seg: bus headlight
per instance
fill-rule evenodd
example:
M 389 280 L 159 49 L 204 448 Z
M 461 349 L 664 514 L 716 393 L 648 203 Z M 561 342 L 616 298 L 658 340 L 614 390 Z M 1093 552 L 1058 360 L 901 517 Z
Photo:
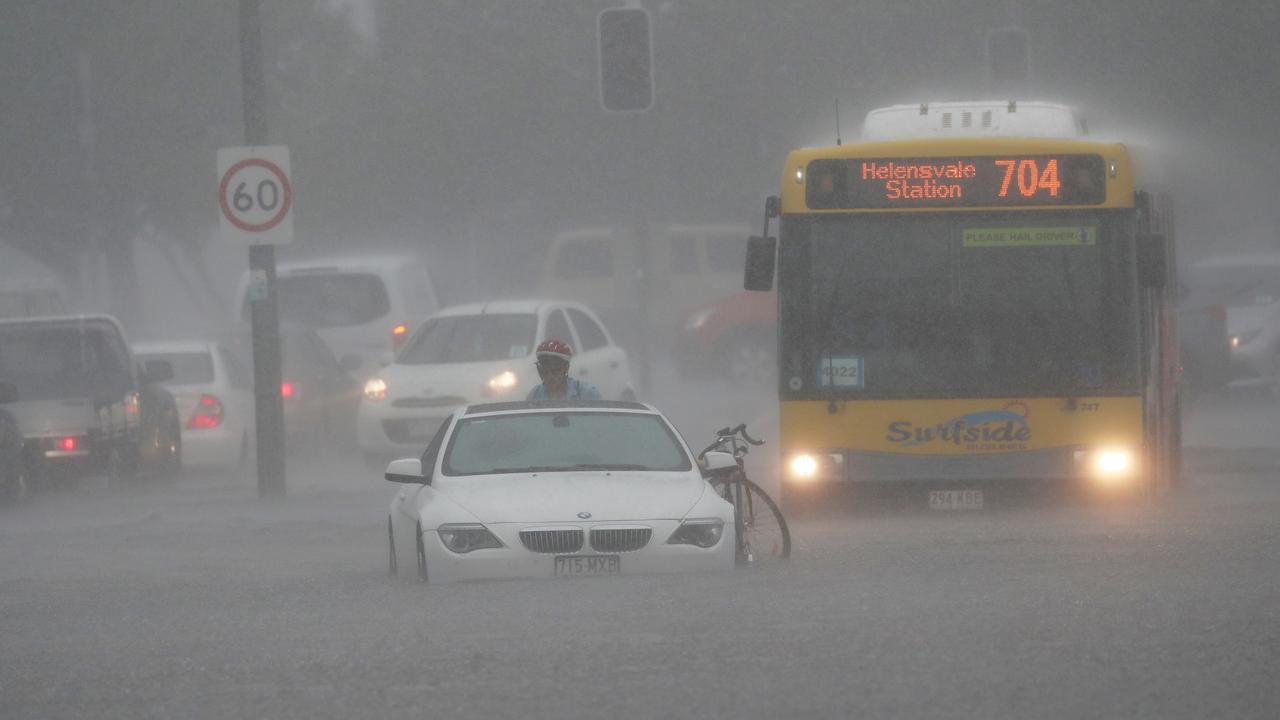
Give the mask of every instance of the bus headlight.
M 1105 484 L 1118 484 L 1131 479 L 1137 472 L 1137 455 L 1130 447 L 1101 447 L 1090 451 L 1076 451 L 1076 461 L 1091 478 Z
M 787 474 L 789 479 L 800 483 L 823 480 L 841 480 L 845 478 L 843 453 L 838 451 L 829 451 L 825 452 L 802 452 L 791 456 L 787 463 Z

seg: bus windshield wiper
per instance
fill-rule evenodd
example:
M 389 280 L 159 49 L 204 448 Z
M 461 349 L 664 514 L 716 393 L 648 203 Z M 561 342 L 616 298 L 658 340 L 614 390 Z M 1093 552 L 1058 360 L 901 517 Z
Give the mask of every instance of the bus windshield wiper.
M 833 340 L 831 336 L 836 308 L 844 278 L 854 253 L 854 245 L 850 242 L 845 248 L 845 252 L 840 266 L 835 276 L 832 289 L 828 298 L 826 311 L 821 338 L 822 345 L 827 363 L 827 374 L 826 379 L 829 403 L 828 408 L 829 414 L 834 414 L 836 410 L 836 389 L 831 367 L 832 363 L 832 348 Z M 822 368 L 819 372 L 819 382 L 822 382 Z

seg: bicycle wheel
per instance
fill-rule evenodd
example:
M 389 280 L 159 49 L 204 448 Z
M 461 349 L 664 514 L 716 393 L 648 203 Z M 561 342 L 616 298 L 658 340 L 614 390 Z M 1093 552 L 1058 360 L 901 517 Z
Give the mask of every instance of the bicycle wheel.
M 738 532 L 737 547 L 737 557 L 739 566 L 765 566 L 783 561 L 790 557 L 791 539 L 788 525 L 781 511 L 773 499 L 751 480 L 741 476 L 730 491 L 738 518 L 736 524 Z

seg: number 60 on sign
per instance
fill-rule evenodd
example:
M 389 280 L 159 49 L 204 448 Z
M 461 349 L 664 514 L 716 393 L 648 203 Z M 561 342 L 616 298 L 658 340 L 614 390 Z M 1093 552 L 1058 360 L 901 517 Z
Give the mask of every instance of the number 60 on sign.
M 221 148 L 217 154 L 218 182 L 218 200 L 221 236 L 229 243 L 243 245 L 287 244 L 292 240 L 293 230 L 292 210 L 293 200 L 288 148 L 283 146 Z

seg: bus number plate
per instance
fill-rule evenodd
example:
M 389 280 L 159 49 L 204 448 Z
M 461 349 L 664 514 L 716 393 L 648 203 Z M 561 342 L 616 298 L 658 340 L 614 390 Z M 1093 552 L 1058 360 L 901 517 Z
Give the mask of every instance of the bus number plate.
M 984 506 L 983 492 L 979 490 L 947 490 L 943 491 L 929 491 L 929 509 L 934 510 L 981 510 Z

